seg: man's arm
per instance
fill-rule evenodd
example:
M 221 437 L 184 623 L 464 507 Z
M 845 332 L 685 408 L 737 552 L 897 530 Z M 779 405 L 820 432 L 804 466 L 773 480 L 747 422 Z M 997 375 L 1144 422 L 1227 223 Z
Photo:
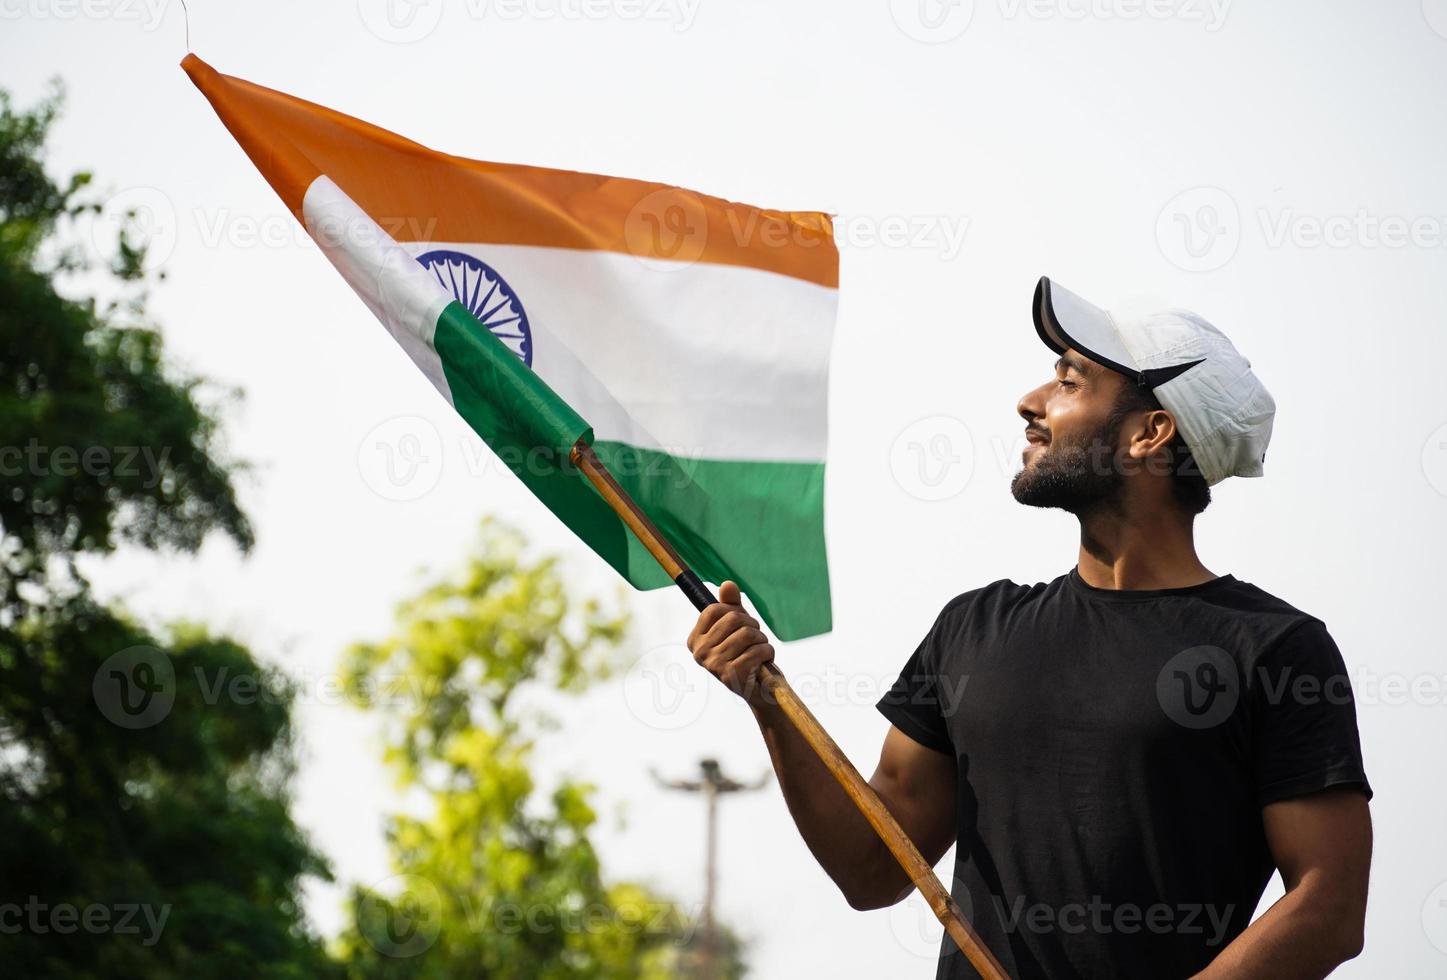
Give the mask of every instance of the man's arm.
M 1362 949 L 1372 838 L 1369 809 L 1365 796 L 1355 789 L 1332 789 L 1267 805 L 1261 810 L 1268 843 L 1286 888 L 1286 894 L 1230 944 L 1204 971 L 1197 975 L 1198 979 L 1271 977 L 1290 980 L 1325 977 L 1341 963 L 1356 956 Z
M 842 788 L 779 707 L 748 682 L 759 665 L 773 660 L 774 651 L 756 620 L 741 608 L 738 586 L 726 581 L 720 588 L 720 601 L 701 612 L 687 643 L 697 661 L 747 701 L 755 714 L 791 814 L 811 852 L 855 909 L 882 908 L 902 900 L 914 885 Z M 885 739 L 878 766 L 868 782 L 929 863 L 936 862 L 955 840 L 956 761 L 949 755 L 924 747 L 892 726 Z

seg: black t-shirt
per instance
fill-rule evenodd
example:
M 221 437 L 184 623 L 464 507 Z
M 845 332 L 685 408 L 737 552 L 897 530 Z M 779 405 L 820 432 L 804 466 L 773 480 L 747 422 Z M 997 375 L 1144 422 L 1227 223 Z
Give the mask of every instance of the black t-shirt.
M 1047 584 L 1019 585 L 1005 579 L 950 600 L 878 707 L 894 726 L 923 745 L 954 756 L 958 767 L 958 844 L 952 894 L 1012 977 L 1172 978 L 1196 973 L 1245 929 L 1275 867 L 1264 837 L 1261 810 L 1268 803 L 1330 787 L 1353 786 L 1372 796 L 1362 765 L 1354 703 L 1341 654 L 1321 621 L 1231 574 L 1187 588 L 1121 591 L 1092 588 L 1073 570 Z M 943 980 L 978 976 L 946 936 L 937 976 Z

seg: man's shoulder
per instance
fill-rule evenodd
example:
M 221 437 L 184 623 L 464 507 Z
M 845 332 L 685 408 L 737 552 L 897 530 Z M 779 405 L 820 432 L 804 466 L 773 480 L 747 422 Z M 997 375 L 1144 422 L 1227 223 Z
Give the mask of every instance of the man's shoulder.
M 1231 587 L 1212 596 L 1211 601 L 1235 628 L 1239 643 L 1238 655 L 1244 668 L 1269 662 L 1290 662 L 1323 654 L 1336 655 L 1336 643 L 1323 619 L 1256 584 L 1238 578 Z
M 947 602 L 941 611 L 940 616 L 941 621 L 957 621 L 970 616 L 1000 614 L 1021 603 L 1040 598 L 1059 585 L 1064 576 L 1047 583 L 1022 584 L 1005 577 L 960 594 Z
M 1322 619 L 1252 582 L 1236 578 L 1231 587 L 1212 597 L 1212 601 L 1224 607 L 1231 613 L 1256 619 L 1272 632 L 1282 633 L 1291 631 L 1307 623 L 1313 623 L 1320 627 L 1324 625 Z

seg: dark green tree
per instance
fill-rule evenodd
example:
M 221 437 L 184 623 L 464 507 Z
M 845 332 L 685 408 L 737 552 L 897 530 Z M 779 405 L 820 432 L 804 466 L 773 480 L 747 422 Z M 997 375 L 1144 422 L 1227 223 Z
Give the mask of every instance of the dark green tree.
M 144 242 L 125 226 L 108 260 L 93 260 L 73 244 L 75 218 L 96 210 L 84 173 L 58 184 L 45 170 L 45 139 L 60 106 L 60 93 L 25 111 L 0 91 L 0 975 L 21 977 L 78 978 L 319 977 L 334 969 L 299 909 L 300 880 L 328 871 L 289 817 L 287 787 L 292 771 L 291 691 L 283 678 L 259 665 L 245 648 L 192 626 L 152 631 L 95 601 L 75 562 L 82 555 L 104 555 L 123 543 L 189 552 L 215 531 L 248 548 L 252 532 L 236 501 L 232 464 L 219 446 L 218 410 L 205 402 L 202 381 L 171 370 L 145 307 Z
M 58 185 L 44 170 L 44 141 L 61 103 L 58 93 L 33 110 L 17 111 L 8 94 L 0 91 L 0 481 L 0 528 L 4 535 L 1 569 L 7 606 L 17 601 L 16 586 L 54 571 L 47 562 L 68 563 L 79 554 L 107 554 L 122 540 L 145 546 L 194 550 L 209 531 L 220 530 L 247 548 L 253 534 L 236 501 L 230 464 L 220 452 L 218 422 L 201 400 L 203 381 L 166 369 L 160 335 L 147 318 L 143 245 L 134 223 L 123 223 L 112 255 L 102 262 L 58 233 L 60 226 L 100 208 L 86 193 L 92 178 L 83 172 Z M 107 300 L 66 295 L 60 287 L 86 273 L 109 279 Z

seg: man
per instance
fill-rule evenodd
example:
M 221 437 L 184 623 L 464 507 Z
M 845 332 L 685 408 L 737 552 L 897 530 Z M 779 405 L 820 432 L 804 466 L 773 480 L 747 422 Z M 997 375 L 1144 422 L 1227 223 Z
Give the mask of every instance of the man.
M 1078 566 L 1047 584 L 1022 585 L 1004 579 L 951 599 L 877 707 L 891 723 L 871 785 L 931 863 L 958 841 L 953 893 L 983 940 L 1014 977 L 1322 977 L 1361 950 L 1371 844 L 1368 799 L 1352 697 L 1341 655 L 1322 622 L 1249 583 L 1204 568 L 1193 547 L 1193 519 L 1210 501 L 1210 486 L 1229 476 L 1261 476 L 1275 404 L 1226 337 L 1199 317 L 1182 311 L 1121 320 L 1043 278 L 1033 301 L 1036 330 L 1058 357 L 1053 377 L 1019 400 L 1029 443 L 1011 492 L 1024 505 L 1065 509 L 1080 520 Z M 810 849 L 856 909 L 884 908 L 905 898 L 913 885 L 806 744 L 752 682 L 754 669 L 774 654 L 733 583 L 723 583 L 719 602 L 703 610 L 688 641 L 697 661 L 750 701 L 792 814 Z M 963 955 L 945 938 L 937 977 L 976 977 Z M 1286 894 L 1253 923 L 1249 919 L 1273 871 L 1281 872 Z

